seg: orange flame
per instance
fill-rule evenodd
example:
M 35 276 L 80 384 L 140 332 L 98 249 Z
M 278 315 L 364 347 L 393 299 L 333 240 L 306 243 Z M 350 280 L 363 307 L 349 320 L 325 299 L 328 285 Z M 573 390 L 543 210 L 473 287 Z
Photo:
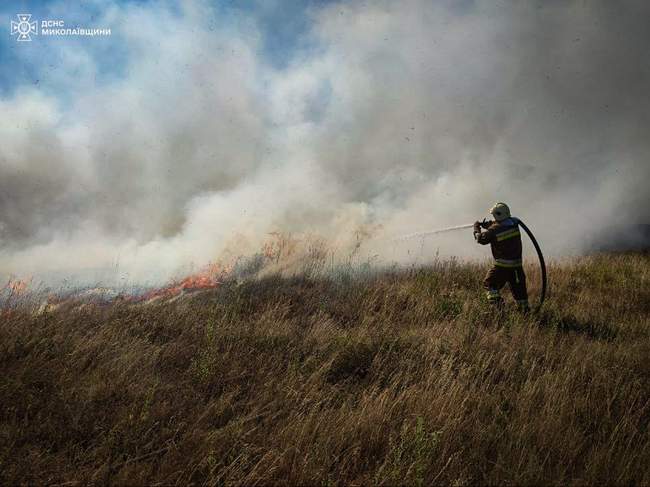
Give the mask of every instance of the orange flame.
M 12 279 L 10 278 L 6 286 L 10 293 L 14 295 L 19 295 L 25 293 L 28 287 L 28 282 L 24 280 L 16 279 Z
M 186 277 L 178 281 L 174 281 L 164 287 L 150 291 L 135 299 L 147 301 L 156 298 L 168 298 L 176 296 L 185 291 L 192 291 L 218 288 L 222 283 L 232 272 L 234 265 L 226 265 L 216 262 L 208 265 L 203 269 L 197 273 Z

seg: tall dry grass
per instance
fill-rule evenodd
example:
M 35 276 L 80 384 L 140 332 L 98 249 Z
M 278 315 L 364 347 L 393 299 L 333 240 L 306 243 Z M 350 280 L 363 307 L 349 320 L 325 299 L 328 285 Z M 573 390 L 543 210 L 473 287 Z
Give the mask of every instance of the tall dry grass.
M 553 295 L 539 316 L 494 311 L 483 302 L 480 281 L 486 266 L 446 262 L 408 271 L 389 271 L 363 277 L 342 273 L 332 277 L 264 277 L 166 303 L 64 308 L 38 315 L 16 312 L 5 315 L 0 325 L 0 484 L 59 483 L 258 485 L 267 484 L 351 485 L 512 484 L 650 484 L 650 255 L 598 255 L 554 263 L 549 271 Z M 534 269 L 528 269 L 531 283 L 537 279 Z

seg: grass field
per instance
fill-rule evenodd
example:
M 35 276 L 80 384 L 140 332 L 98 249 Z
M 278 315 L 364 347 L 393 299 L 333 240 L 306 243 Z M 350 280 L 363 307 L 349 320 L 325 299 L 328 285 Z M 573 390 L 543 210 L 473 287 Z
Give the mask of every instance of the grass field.
M 6 313 L 0 325 L 0 484 L 67 483 L 255 485 L 262 484 L 355 485 L 508 484 L 513 485 L 650 484 L 650 254 L 609 254 L 552 262 L 549 268 L 551 296 L 540 315 L 522 315 L 511 309 L 499 313 L 484 304 L 480 282 L 488 266 L 450 261 L 411 270 L 340 274 L 329 277 L 268 277 L 224 284 L 221 288 L 146 305 L 118 303 L 108 306 L 64 307 L 40 314 Z M 538 276 L 532 263 L 528 275 L 533 296 Z

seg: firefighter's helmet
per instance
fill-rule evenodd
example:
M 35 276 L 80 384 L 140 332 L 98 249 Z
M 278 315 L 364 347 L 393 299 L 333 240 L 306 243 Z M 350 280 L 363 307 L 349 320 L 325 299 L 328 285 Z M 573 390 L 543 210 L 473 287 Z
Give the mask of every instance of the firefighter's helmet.
M 511 216 L 510 210 L 507 204 L 501 202 L 497 202 L 490 210 L 490 214 L 492 214 L 497 222 L 503 221 Z

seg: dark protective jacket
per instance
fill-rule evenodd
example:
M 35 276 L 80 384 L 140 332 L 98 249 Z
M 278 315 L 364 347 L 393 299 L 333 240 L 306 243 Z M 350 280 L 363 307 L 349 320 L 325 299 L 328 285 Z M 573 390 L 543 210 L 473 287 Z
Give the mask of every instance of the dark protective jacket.
M 485 232 L 480 233 L 480 226 L 475 229 L 475 238 L 478 243 L 484 245 L 490 244 L 492 253 L 495 260 L 495 265 L 499 267 L 514 268 L 522 266 L 522 245 L 521 236 L 518 223 L 515 218 L 509 218 L 500 222 L 492 222 Z

